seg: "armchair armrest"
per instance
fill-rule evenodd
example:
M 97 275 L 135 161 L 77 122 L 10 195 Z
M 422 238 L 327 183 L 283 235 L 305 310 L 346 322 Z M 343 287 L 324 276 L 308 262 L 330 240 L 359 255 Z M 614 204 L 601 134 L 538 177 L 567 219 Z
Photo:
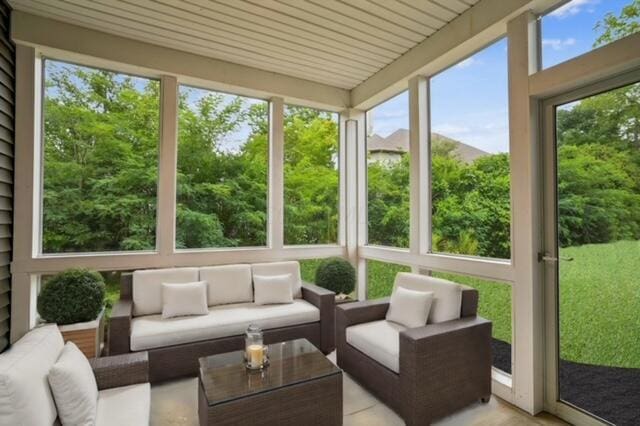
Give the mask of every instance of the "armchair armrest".
M 148 365 L 148 352 L 138 352 L 129 354 L 90 359 L 90 363 L 94 373 L 98 387 L 100 390 L 149 382 Z
M 335 293 L 331 291 L 309 283 L 303 283 L 302 288 L 302 295 L 305 300 L 315 306 L 320 310 L 320 325 L 321 329 L 320 344 L 320 348 L 322 352 L 327 354 L 331 352 L 335 349 Z
M 120 299 L 113 307 L 109 324 L 109 355 L 115 355 L 129 353 L 130 351 L 130 334 L 132 317 L 133 305 L 132 300 L 124 300 Z
M 408 424 L 416 424 L 417 419 L 427 419 L 431 421 L 459 409 L 472 402 L 489 397 L 491 393 L 491 339 L 492 323 L 484 318 L 474 316 L 406 330 L 400 333 L 400 377 L 403 396 L 403 411 Z
M 389 307 L 389 298 L 381 298 L 383 299 L 370 300 L 341 304 L 336 307 L 336 319 L 340 327 L 346 328 L 353 325 L 380 320 L 384 319 Z

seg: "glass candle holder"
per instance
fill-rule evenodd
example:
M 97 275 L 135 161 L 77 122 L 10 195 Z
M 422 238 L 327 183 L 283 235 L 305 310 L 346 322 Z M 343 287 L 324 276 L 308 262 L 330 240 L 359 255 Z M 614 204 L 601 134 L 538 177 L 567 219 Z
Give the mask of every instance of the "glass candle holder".
M 259 370 L 263 368 L 268 364 L 267 349 L 266 345 L 264 345 L 263 333 L 260 327 L 252 323 L 248 328 L 245 335 L 245 360 L 247 368 L 251 370 Z

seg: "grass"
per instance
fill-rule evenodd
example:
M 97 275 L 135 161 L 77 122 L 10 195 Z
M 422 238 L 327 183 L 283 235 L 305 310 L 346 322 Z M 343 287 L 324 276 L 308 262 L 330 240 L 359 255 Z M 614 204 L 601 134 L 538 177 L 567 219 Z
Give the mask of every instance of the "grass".
M 561 251 L 562 256 L 570 256 L 575 259 L 571 262 L 560 262 L 560 339 L 561 357 L 567 360 L 591 364 L 636 368 L 640 368 L 640 241 L 621 241 L 616 243 L 588 245 L 566 248 Z

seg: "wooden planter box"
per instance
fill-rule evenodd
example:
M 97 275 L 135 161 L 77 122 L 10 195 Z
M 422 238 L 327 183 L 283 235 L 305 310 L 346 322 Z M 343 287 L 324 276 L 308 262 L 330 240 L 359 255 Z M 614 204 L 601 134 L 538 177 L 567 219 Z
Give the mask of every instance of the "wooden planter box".
M 104 339 L 104 308 L 96 320 L 87 322 L 64 325 L 58 327 L 62 335 L 65 342 L 71 341 L 89 358 L 95 358 L 100 356 Z

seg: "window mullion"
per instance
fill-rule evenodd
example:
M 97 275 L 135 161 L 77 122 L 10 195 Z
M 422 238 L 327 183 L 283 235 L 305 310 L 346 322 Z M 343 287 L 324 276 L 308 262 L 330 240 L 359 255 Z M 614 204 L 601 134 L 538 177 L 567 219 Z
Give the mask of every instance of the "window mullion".
M 284 99 L 277 97 L 270 99 L 269 130 L 269 182 L 268 235 L 268 246 L 273 249 L 282 249 L 284 238 L 284 212 L 283 208 L 284 200 Z

